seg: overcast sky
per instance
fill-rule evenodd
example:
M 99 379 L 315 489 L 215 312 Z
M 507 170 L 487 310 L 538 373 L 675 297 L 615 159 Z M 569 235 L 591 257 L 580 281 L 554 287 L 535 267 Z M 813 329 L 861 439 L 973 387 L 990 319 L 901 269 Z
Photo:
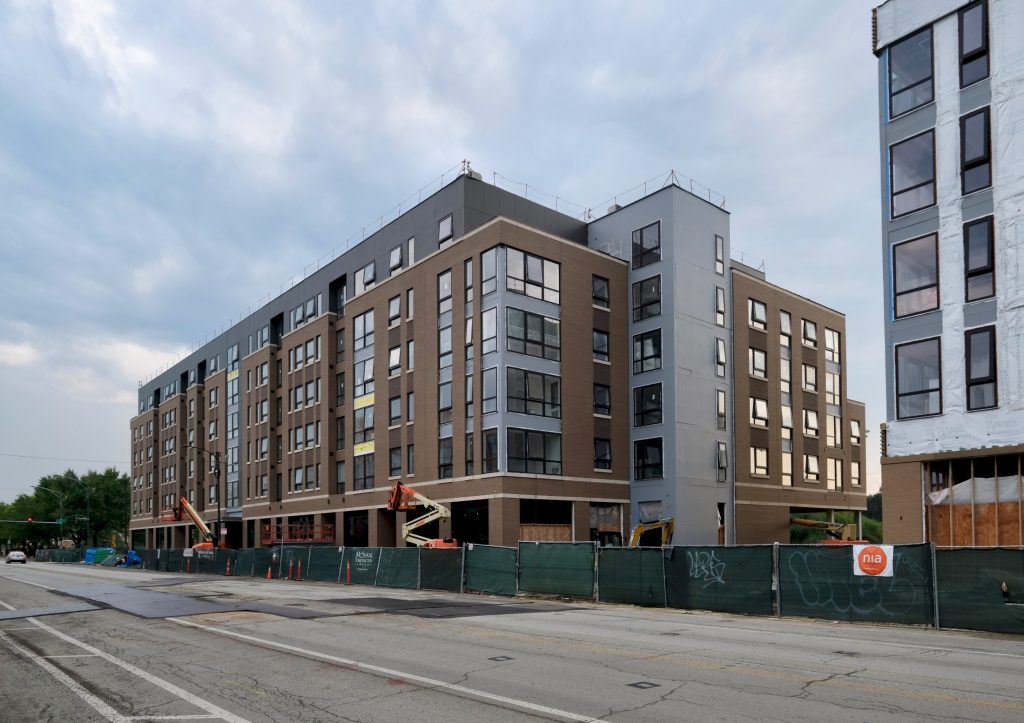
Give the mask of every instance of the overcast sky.
M 847 313 L 850 396 L 867 402 L 869 490 L 878 488 L 878 424 L 884 420 L 884 388 L 876 70 L 870 38 L 870 1 L 510 2 L 130 2 L 0 2 L 0 501 L 10 501 L 46 474 L 116 465 L 129 473 L 129 419 L 135 414 L 138 380 L 145 379 L 376 219 L 464 157 L 490 181 L 495 173 L 589 208 L 673 168 L 726 196 L 734 256 L 758 266 L 763 260 L 769 280 Z

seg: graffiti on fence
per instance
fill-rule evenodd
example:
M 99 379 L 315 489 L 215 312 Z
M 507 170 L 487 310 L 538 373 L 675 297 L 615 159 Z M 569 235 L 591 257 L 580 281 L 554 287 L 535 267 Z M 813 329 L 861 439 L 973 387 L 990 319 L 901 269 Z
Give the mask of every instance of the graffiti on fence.
M 724 575 L 725 563 L 717 559 L 714 550 L 688 550 L 687 555 L 690 566 L 689 574 L 692 579 L 703 580 L 705 588 L 713 584 L 725 584 Z
M 930 586 L 928 570 L 910 556 L 897 551 L 894 556 L 894 577 L 837 577 L 828 564 L 833 558 L 823 558 L 821 551 L 815 549 L 793 550 L 788 556 L 788 570 L 791 582 L 798 591 L 801 601 L 807 606 L 831 613 L 864 617 L 880 616 L 898 619 L 929 607 L 928 592 Z

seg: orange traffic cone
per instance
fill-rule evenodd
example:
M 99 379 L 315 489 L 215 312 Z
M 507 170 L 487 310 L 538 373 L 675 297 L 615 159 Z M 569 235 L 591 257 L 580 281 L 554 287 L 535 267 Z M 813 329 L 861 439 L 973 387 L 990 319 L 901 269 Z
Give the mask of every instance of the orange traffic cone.
M 268 565 L 266 577 L 268 579 L 272 579 L 272 576 L 271 567 Z
M 225 575 L 227 576 L 231 576 L 231 562 L 229 557 L 226 561 L 226 570 Z
M 301 581 L 302 577 L 302 566 L 301 559 L 298 563 L 297 574 L 296 579 L 297 581 Z

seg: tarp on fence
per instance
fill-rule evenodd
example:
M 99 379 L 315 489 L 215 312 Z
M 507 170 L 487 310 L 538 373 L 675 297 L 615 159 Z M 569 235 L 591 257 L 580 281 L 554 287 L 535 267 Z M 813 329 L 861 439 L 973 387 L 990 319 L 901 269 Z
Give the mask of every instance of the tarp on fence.
M 677 546 L 663 549 L 667 594 L 667 605 L 674 608 L 693 609 L 748 614 L 769 615 L 773 612 L 771 595 L 773 563 L 771 546 Z
M 345 547 L 344 552 L 342 572 L 341 576 L 342 582 L 351 582 L 352 584 L 371 585 L 375 584 L 381 548 L 357 547 Z
M 305 579 L 309 564 L 310 546 L 278 546 L 273 548 L 279 554 L 277 559 L 278 565 L 276 572 L 276 577 L 293 580 L 298 579 Z
M 979 549 L 936 549 L 936 569 L 938 588 L 939 627 L 960 628 L 1008 633 L 1024 634 L 1024 550 L 1001 548 Z
M 254 548 L 254 554 L 252 572 L 254 577 L 265 577 L 278 578 L 278 573 L 280 553 L 277 548 Z
M 621 603 L 665 607 L 665 584 L 662 549 L 658 548 L 642 548 L 602 547 L 598 553 L 598 600 L 603 602 Z
M 176 549 L 163 550 L 162 558 L 165 562 L 166 567 L 161 567 L 162 570 L 176 573 L 181 572 L 185 569 L 183 565 L 183 549 Z M 196 568 L 192 567 L 192 572 L 195 572 Z
M 779 570 L 780 614 L 785 615 L 834 619 L 912 624 L 929 624 L 933 622 L 933 614 L 930 548 L 927 544 L 894 546 L 893 555 L 893 575 L 889 577 L 860 576 L 853 573 L 853 549 L 851 545 L 798 545 L 780 546 Z
M 595 544 L 590 542 L 571 543 L 567 542 L 524 542 L 519 543 L 519 590 L 525 592 L 554 594 L 590 598 L 594 598 L 595 556 Z
M 344 547 L 312 547 L 310 550 L 308 570 L 306 574 L 306 579 L 315 581 L 330 582 L 338 582 L 340 578 Z
M 462 592 L 463 558 L 464 548 L 452 549 L 438 549 L 420 548 L 420 589 L 441 590 L 452 592 Z
M 467 544 L 464 549 L 465 553 L 465 589 L 499 595 L 513 596 L 516 592 L 516 575 L 517 549 L 477 544 Z
M 233 565 L 232 574 L 238 576 L 253 576 L 254 559 L 255 557 L 253 548 L 245 548 L 237 551 L 237 555 Z
M 419 561 L 420 548 L 414 547 L 405 547 L 403 548 L 380 548 L 379 564 L 375 582 L 379 586 L 412 589 L 416 589 L 418 585 Z

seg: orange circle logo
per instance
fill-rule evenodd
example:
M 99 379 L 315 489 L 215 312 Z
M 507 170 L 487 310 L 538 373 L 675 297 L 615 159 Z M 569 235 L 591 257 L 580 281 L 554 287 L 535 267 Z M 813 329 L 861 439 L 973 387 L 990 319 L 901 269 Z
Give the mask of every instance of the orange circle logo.
M 867 575 L 876 576 L 882 574 L 887 567 L 888 563 L 887 556 L 883 548 L 875 545 L 870 545 L 862 549 L 858 555 L 858 564 L 861 570 Z

